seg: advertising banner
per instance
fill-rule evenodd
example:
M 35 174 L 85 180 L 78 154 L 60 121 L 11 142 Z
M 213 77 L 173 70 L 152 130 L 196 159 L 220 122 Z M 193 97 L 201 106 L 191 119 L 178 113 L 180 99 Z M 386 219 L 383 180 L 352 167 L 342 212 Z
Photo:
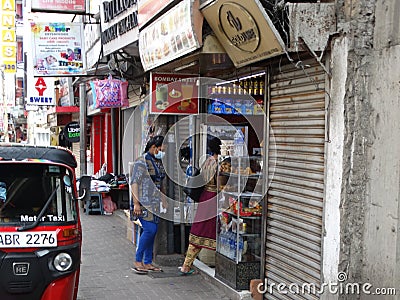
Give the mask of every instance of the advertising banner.
M 146 24 L 149 20 L 156 16 L 164 8 L 168 5 L 174 1 L 172 0 L 166 0 L 162 1 L 156 0 L 138 0 L 138 16 L 139 28 Z
M 189 53 L 197 49 L 201 46 L 201 27 L 203 20 L 200 11 L 192 5 L 198 5 L 198 1 L 192 2 L 189 0 L 184 0 L 167 12 L 154 22 L 142 30 L 139 39 L 139 49 L 141 60 L 143 67 L 146 71 Z
M 116 51 L 137 41 L 139 37 L 138 14 L 136 1 L 122 1 L 118 2 L 114 1 L 103 1 L 100 7 L 101 25 L 101 39 L 103 50 L 103 57 Z
M 197 75 L 174 74 L 166 73 L 151 73 L 150 90 L 150 113 L 157 114 L 161 113 L 166 114 L 182 115 L 193 114 L 197 114 L 199 111 L 199 104 L 198 95 L 199 93 L 197 84 L 198 80 Z
M 84 75 L 86 70 L 84 46 L 84 32 L 82 23 L 31 23 L 32 43 L 32 56 L 33 60 L 34 76 L 69 76 Z
M 232 61 L 237 68 L 268 58 L 284 53 L 284 44 L 279 34 L 266 13 L 264 8 L 258 0 L 249 0 L 244 3 L 243 0 L 219 0 L 207 6 L 202 11 L 203 14 Z
M 58 105 L 61 106 L 73 106 L 74 104 L 73 86 L 72 82 L 72 78 L 65 77 L 61 77 L 60 79 L 59 77 L 59 86 L 60 84 L 59 93 L 59 101 Z
M 76 143 L 80 141 L 80 126 L 78 122 L 71 122 L 66 125 L 65 125 L 63 133 L 66 140 L 72 143 Z
M 55 106 L 56 104 L 55 93 L 54 78 L 37 77 L 27 81 L 27 90 L 26 105 L 42 105 Z
M 86 0 L 50 0 L 52 1 L 46 0 L 31 0 L 31 12 L 56 12 L 65 13 L 78 14 L 82 14 L 86 12 Z
M 1 49 L 0 60 L 0 65 L 5 73 L 10 73 L 15 74 L 17 69 L 16 57 L 16 53 L 17 47 L 16 40 L 15 13 L 16 15 L 15 6 L 15 0 L 3 0 L 0 9 L 0 14 L 1 22 L 0 26 L 1 36 L 1 41 L 0 45 Z

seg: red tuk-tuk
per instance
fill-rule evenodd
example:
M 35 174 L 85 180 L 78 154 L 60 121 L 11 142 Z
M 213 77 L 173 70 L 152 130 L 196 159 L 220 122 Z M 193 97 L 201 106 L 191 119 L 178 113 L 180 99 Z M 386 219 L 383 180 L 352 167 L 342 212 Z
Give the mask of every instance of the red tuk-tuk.
M 30 299 L 52 300 L 57 299 L 76 299 L 78 290 L 81 256 L 81 245 L 82 239 L 75 171 L 77 164 L 74 156 L 71 151 L 57 147 L 44 147 L 15 144 L 0 144 L 0 299 Z

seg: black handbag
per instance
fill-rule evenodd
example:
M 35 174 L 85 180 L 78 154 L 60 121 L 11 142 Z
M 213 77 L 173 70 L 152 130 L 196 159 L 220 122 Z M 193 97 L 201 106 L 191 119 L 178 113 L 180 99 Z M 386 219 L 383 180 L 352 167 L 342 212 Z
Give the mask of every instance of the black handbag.
M 193 172 L 192 176 L 189 177 L 186 184 L 183 188 L 184 193 L 192 199 L 193 201 L 198 202 L 203 191 L 205 186 L 205 181 L 203 177 L 200 173 L 200 170 L 194 167 L 193 168 Z

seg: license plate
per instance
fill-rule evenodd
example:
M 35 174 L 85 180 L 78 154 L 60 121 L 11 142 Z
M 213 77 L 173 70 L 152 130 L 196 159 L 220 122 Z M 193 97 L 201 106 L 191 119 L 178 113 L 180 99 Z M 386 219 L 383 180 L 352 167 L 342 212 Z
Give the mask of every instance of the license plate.
M 57 236 L 56 231 L 51 232 L 47 231 L 40 231 L 38 232 L 0 232 L 0 248 L 22 248 L 33 247 L 31 248 L 40 247 L 57 247 Z

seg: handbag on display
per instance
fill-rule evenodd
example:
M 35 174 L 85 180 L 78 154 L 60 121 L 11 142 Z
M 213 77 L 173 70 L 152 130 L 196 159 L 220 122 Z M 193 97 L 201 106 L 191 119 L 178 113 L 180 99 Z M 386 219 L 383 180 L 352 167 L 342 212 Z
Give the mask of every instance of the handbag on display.
M 107 78 L 108 79 L 91 81 L 90 84 L 93 94 L 93 109 L 102 108 L 106 108 L 125 107 L 129 105 L 127 90 L 128 86 L 128 82 L 123 80 L 113 79 L 111 75 Z
M 183 188 L 184 193 L 192 199 L 193 201 L 198 202 L 203 191 L 205 187 L 205 181 L 203 177 L 200 172 L 200 170 L 194 167 L 193 166 L 193 171 L 192 176 L 189 177 L 186 184 Z

